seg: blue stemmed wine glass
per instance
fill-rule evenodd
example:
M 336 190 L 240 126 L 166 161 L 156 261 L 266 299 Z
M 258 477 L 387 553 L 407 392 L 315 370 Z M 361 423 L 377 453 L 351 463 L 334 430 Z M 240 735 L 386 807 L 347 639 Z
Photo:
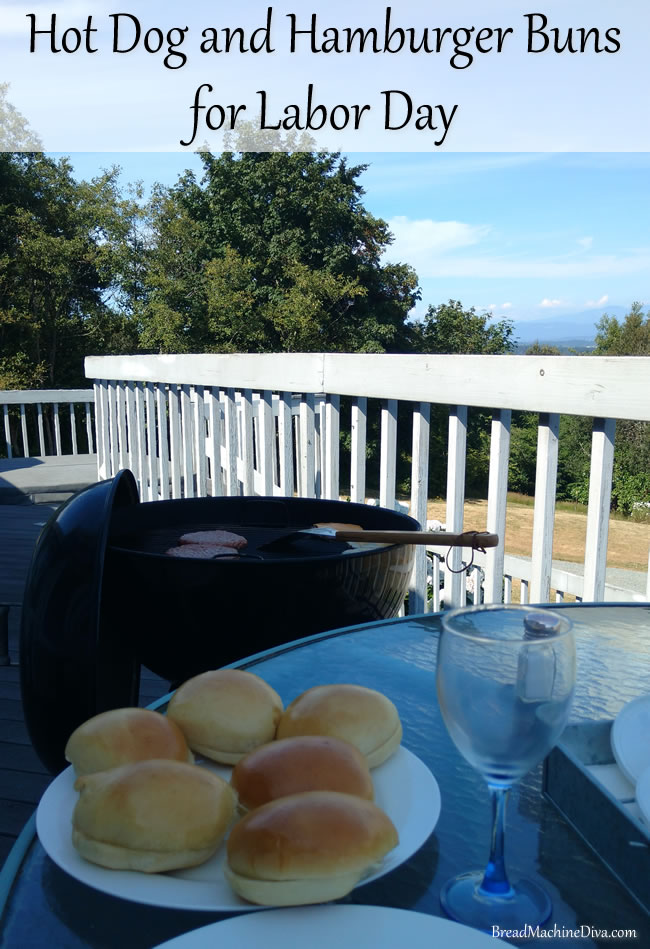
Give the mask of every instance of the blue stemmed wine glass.
M 557 741 L 568 720 L 575 684 L 575 645 L 570 621 L 558 613 L 533 607 L 496 605 L 456 609 L 443 615 L 437 667 L 437 692 L 442 715 L 452 740 L 468 762 L 486 778 L 492 801 L 493 821 L 489 859 L 485 870 L 461 874 L 445 884 L 441 894 L 442 907 L 452 919 L 491 933 L 494 927 L 520 930 L 543 923 L 550 916 L 552 905 L 546 891 L 533 880 L 523 879 L 511 884 L 506 872 L 504 856 L 505 807 L 510 787 L 544 758 Z

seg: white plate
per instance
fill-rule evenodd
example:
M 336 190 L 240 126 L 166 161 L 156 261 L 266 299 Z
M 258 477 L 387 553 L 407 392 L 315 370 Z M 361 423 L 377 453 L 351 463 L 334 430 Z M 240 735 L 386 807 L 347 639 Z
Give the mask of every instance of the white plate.
M 650 765 L 642 773 L 636 785 L 636 800 L 643 819 L 646 824 L 650 826 Z
M 406 910 L 375 906 L 334 905 L 274 910 L 246 916 L 239 916 L 186 933 L 160 945 L 157 949 L 258 949 L 284 949 L 295 946 L 307 946 L 311 949 L 364 949 L 396 949 L 401 946 L 410 949 L 432 949 L 437 946 L 458 949 L 488 949 L 501 941 L 489 935 L 449 920 Z
M 611 730 L 611 745 L 614 756 L 619 767 L 625 776 L 634 785 L 646 768 L 650 766 L 650 695 L 640 697 L 630 702 L 623 707 L 614 721 Z
M 71 818 L 78 795 L 74 788 L 74 771 L 69 767 L 58 776 L 46 790 L 37 808 L 36 823 L 38 837 L 49 856 L 64 870 L 77 879 L 97 889 L 122 898 L 142 903 L 182 909 L 204 910 L 212 912 L 261 909 L 240 899 L 230 888 L 224 877 L 225 850 L 224 846 L 207 862 L 197 867 L 161 874 L 148 874 L 132 871 L 109 870 L 85 861 L 74 848 L 71 839 Z M 399 834 L 399 845 L 386 856 L 379 871 L 364 880 L 363 884 L 377 879 L 407 860 L 427 839 L 435 827 L 440 811 L 440 795 L 437 782 L 425 764 L 405 748 L 401 747 L 389 760 L 372 771 L 376 802 L 391 818 Z M 228 781 L 232 768 L 205 764 Z

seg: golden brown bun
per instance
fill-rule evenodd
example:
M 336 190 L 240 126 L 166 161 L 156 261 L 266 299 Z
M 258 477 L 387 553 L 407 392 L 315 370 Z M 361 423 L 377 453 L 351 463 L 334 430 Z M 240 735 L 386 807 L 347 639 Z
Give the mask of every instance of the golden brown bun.
M 158 712 L 134 707 L 111 710 L 98 714 L 81 725 L 70 736 L 65 749 L 65 757 L 72 764 L 77 775 L 89 774 L 141 760 L 152 759 L 170 759 L 185 762 L 193 762 L 193 756 L 179 727 L 172 721 Z
M 341 739 L 329 736 L 300 736 L 273 741 L 249 753 L 236 764 L 231 775 L 231 783 L 243 808 L 253 809 L 278 798 L 306 791 L 322 790 L 337 791 L 352 794 L 370 801 L 374 796 L 373 784 L 366 760 L 356 747 Z
M 263 905 L 296 905 L 325 901 L 345 896 L 398 842 L 397 832 L 389 817 L 373 803 L 348 794 L 328 791 L 312 791 L 277 799 L 251 812 L 234 826 L 227 843 L 227 864 L 225 874 L 236 893 L 249 901 Z
M 167 714 L 181 728 L 191 749 L 213 760 L 233 765 L 246 753 L 273 739 L 283 706 L 280 696 L 260 677 L 243 670 L 222 669 L 203 673 L 182 684 L 176 691 L 168 705 Z
M 382 693 L 362 686 L 350 684 L 332 684 L 313 687 L 300 695 L 288 706 L 280 720 L 277 731 L 277 739 L 299 735 L 329 735 L 341 738 L 356 746 L 366 758 L 370 769 L 378 766 L 397 750 L 401 741 L 402 728 L 396 706 Z
M 149 760 L 78 778 L 74 787 L 81 792 L 73 813 L 73 844 L 83 857 L 104 867 L 155 872 L 197 865 L 205 861 L 217 850 L 232 822 L 237 800 L 228 783 L 209 771 L 194 765 L 164 760 Z

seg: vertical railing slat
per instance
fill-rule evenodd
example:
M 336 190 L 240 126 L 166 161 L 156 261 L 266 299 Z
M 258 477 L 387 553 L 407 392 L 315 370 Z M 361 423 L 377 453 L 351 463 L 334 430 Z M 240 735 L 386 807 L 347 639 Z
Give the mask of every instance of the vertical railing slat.
M 4 403 L 3 409 L 5 438 L 7 457 L 9 459 L 13 458 L 10 423 L 8 405 Z M 40 454 L 44 455 L 44 450 L 42 450 Z
M 324 479 L 325 465 L 326 433 L 327 421 L 325 413 L 325 397 L 319 394 L 315 399 L 314 430 L 315 486 L 315 497 L 321 498 L 325 489 Z
M 300 454 L 300 481 L 299 492 L 302 497 L 315 498 L 315 399 L 312 393 L 304 393 L 301 398 L 299 410 Z
M 27 426 L 26 421 L 26 411 L 25 404 L 21 403 L 20 406 L 21 429 L 23 442 L 23 457 L 30 457 Z M 59 438 L 57 454 L 60 454 L 60 435 Z M 58 404 L 54 407 L 58 410 Z M 58 422 L 58 415 L 57 420 Z
M 326 424 L 325 441 L 325 497 L 329 499 L 338 500 L 340 492 L 339 482 L 340 478 L 339 458 L 340 454 L 339 448 L 340 440 L 340 397 L 336 395 L 329 395 L 327 401 L 325 409 Z
M 136 415 L 137 435 L 135 445 L 137 457 L 137 469 L 139 473 L 140 496 L 142 500 L 150 499 L 150 490 L 147 469 L 146 438 L 145 401 L 143 383 L 137 382 L 134 391 Z
M 217 388 L 211 388 L 204 391 L 204 398 L 207 398 L 208 420 L 208 444 L 207 451 L 210 463 L 210 494 L 215 497 L 221 497 L 224 493 L 221 452 L 222 436 L 221 411 L 219 397 L 219 392 Z
M 168 499 L 170 495 L 170 455 L 168 430 L 169 418 L 169 404 L 165 384 L 156 384 L 155 389 L 155 399 L 157 414 L 158 456 L 159 480 L 159 490 L 158 497 L 162 500 Z
M 420 524 L 423 530 L 426 526 L 427 516 L 430 425 L 430 403 L 420 403 L 413 413 L 412 461 L 411 472 L 411 498 L 410 513 Z M 424 613 L 427 601 L 427 556 L 425 547 L 416 545 L 414 566 L 409 588 L 408 609 L 409 613 Z
M 106 380 L 96 380 L 94 385 L 95 399 L 95 416 L 97 431 L 97 467 L 99 480 L 106 480 L 110 475 L 110 453 L 108 407 L 108 388 Z M 92 436 L 89 435 L 90 440 L 89 444 L 92 451 Z M 88 419 L 88 404 L 86 418 Z
M 142 475 L 138 445 L 138 425 L 135 388 L 135 383 L 129 380 L 126 384 L 125 396 L 126 398 L 126 430 L 128 466 L 137 480 L 140 497 L 143 497 L 142 490 Z
M 195 497 L 194 470 L 193 434 L 192 401 L 189 385 L 182 385 L 180 389 L 182 456 L 183 488 L 183 497 L 190 498 Z
M 182 468 L 181 418 L 180 413 L 180 387 L 176 385 L 169 385 L 168 406 L 170 424 L 169 443 L 171 475 L 171 498 L 176 499 L 181 498 Z
M 93 454 L 95 450 L 95 446 L 93 438 L 93 431 L 92 416 L 90 402 L 84 402 L 85 414 L 85 421 L 87 441 L 88 451 L 89 454 Z
M 204 387 L 194 387 L 194 411 L 193 415 L 194 439 L 194 450 L 196 462 L 196 493 L 198 497 L 207 497 L 207 471 L 206 448 L 206 424 L 204 394 Z
M 57 456 L 62 455 L 61 433 L 59 413 L 59 403 L 54 403 L 53 407 L 54 417 L 55 447 Z
M 44 433 L 43 412 L 42 403 L 38 402 L 37 405 L 37 424 L 39 444 L 39 454 L 44 457 L 46 453 Z
M 491 432 L 487 516 L 487 531 L 499 535 L 499 545 L 495 548 L 488 548 L 486 552 L 486 562 L 484 586 L 484 602 L 489 603 L 500 603 L 503 599 L 503 579 L 505 544 L 506 514 L 510 442 L 511 418 L 511 410 L 498 410 L 493 413 Z
M 432 588 L 432 597 L 430 602 L 427 602 L 426 608 L 428 612 L 438 612 L 440 609 L 440 603 L 441 599 L 440 592 L 440 570 L 441 558 L 435 551 L 430 559 Z
M 295 485 L 294 476 L 293 432 L 292 411 L 292 396 L 290 392 L 282 391 L 280 395 L 278 407 L 278 426 L 279 482 L 280 492 L 284 497 L 293 495 Z
M 602 601 L 604 597 L 607 561 L 608 534 L 613 470 L 616 423 L 614 419 L 595 418 L 593 424 L 591 460 L 590 472 L 584 570 L 583 601 Z
M 38 430 L 38 452 L 41 457 L 45 454 L 45 431 L 43 427 L 43 406 L 42 402 L 36 402 L 36 426 Z
M 354 400 L 351 410 L 351 457 L 350 490 L 351 501 L 365 504 L 366 458 L 367 410 L 367 400 L 364 396 Z
M 446 521 L 446 530 L 453 532 L 463 531 L 465 488 L 466 453 L 467 429 L 467 406 L 456 406 L 450 411 L 449 420 Z M 444 581 L 444 598 L 446 607 L 464 605 L 465 573 L 460 571 L 464 552 L 462 548 L 453 547 L 448 558 L 448 565 L 451 569 L 445 570 Z
M 383 403 L 381 411 L 380 476 L 380 505 L 391 509 L 395 508 L 396 478 L 397 415 L 397 400 L 389 399 Z
M 119 395 L 117 383 L 112 380 L 108 382 L 107 390 L 109 422 L 109 441 L 110 449 L 109 470 L 108 472 L 109 476 L 114 476 L 120 468 L 120 441 L 118 415 L 119 407 Z
M 159 497 L 157 454 L 157 436 L 156 413 L 154 386 L 152 382 L 147 382 L 144 389 L 146 452 L 146 474 L 148 487 L 147 498 L 151 502 Z
M 74 403 L 70 403 L 69 408 L 70 417 L 71 437 L 72 455 L 78 455 L 78 448 L 76 428 L 76 419 Z
M 128 453 L 127 430 L 127 406 L 126 402 L 127 398 L 125 387 L 123 383 L 117 382 L 117 421 L 119 437 L 119 468 L 124 469 L 130 466 Z
M 223 466 L 226 472 L 226 488 L 228 497 L 239 495 L 239 484 L 237 470 L 237 408 L 235 400 L 235 392 L 233 388 L 228 388 L 224 395 L 224 453 Z
M 536 477 L 530 587 L 530 601 L 534 603 L 549 603 L 556 490 L 558 454 L 559 414 L 541 413 L 538 431 Z
M 246 388 L 240 394 L 240 416 L 239 420 L 240 442 L 240 452 L 243 468 L 243 495 L 249 496 L 254 494 L 254 455 L 252 389 Z
M 258 442 L 257 447 L 258 467 L 262 475 L 263 492 L 267 496 L 273 496 L 273 490 L 274 421 L 272 391 L 266 390 L 260 394 L 258 406 Z

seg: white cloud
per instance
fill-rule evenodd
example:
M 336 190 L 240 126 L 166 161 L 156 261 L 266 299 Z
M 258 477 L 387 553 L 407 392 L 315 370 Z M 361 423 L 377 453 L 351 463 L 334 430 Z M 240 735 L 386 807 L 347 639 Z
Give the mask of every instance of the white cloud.
M 577 240 L 578 244 L 585 249 L 590 249 L 593 244 L 593 237 L 587 236 Z
M 562 300 L 558 299 L 554 299 L 544 298 L 538 305 L 539 307 L 544 308 L 553 308 L 558 307 L 564 305 Z
M 606 304 L 609 300 L 609 296 L 606 294 L 602 296 L 597 300 L 590 300 L 585 303 L 585 307 L 586 306 L 590 308 L 595 307 L 600 307 Z
M 508 302 L 506 302 L 501 305 L 502 310 L 503 309 L 508 309 L 512 308 L 512 303 Z
M 650 268 L 650 249 L 643 248 L 618 255 L 573 255 L 546 257 L 511 256 L 491 254 L 463 255 L 435 253 L 421 256 L 419 265 L 404 255 L 400 258 L 405 262 L 414 264 L 420 278 L 439 277 L 504 278 L 510 279 L 529 278 L 558 279 L 588 277 L 626 276 L 647 273 Z
M 395 240 L 386 252 L 386 258 L 391 261 L 400 261 L 412 264 L 421 276 L 429 275 L 427 272 L 436 267 L 436 260 L 454 250 L 478 244 L 489 232 L 488 226 L 474 225 L 458 221 L 435 221 L 431 219 L 412 220 L 404 216 L 397 216 L 387 221 Z

